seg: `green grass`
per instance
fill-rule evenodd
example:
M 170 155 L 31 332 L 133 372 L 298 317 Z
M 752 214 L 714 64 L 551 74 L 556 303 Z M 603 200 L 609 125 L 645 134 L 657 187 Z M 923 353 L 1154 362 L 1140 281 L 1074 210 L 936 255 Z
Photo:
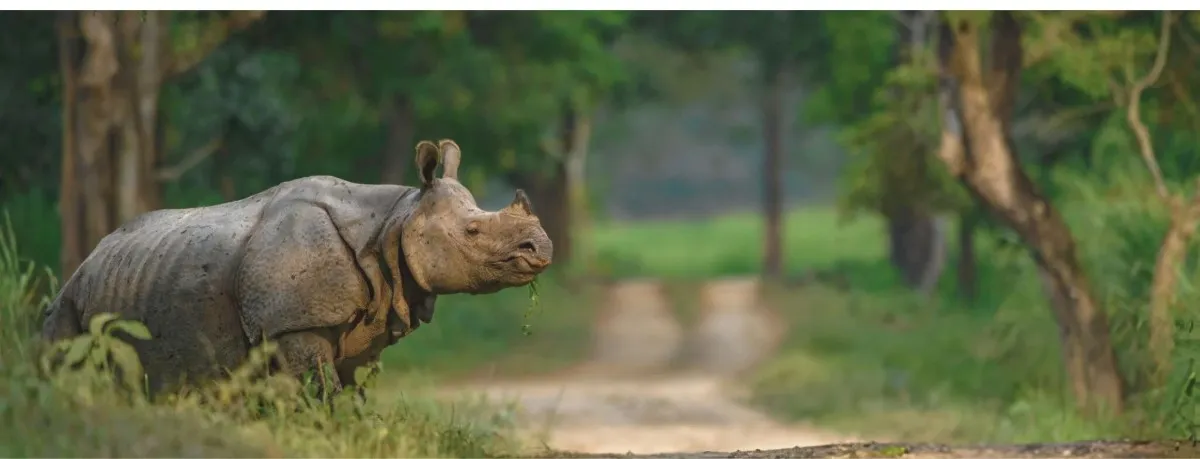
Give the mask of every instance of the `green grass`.
M 593 232 L 599 262 L 615 277 L 650 276 L 671 279 L 685 278 L 700 279 L 726 275 L 743 275 L 761 272 L 763 222 L 760 215 L 753 213 L 739 213 L 705 220 L 689 221 L 659 221 L 630 224 L 611 223 L 599 226 Z M 872 219 L 859 219 L 842 224 L 834 210 L 826 207 L 810 207 L 796 210 L 787 214 L 784 226 L 785 265 L 788 271 L 798 273 L 809 269 L 877 262 L 886 249 L 879 221 Z

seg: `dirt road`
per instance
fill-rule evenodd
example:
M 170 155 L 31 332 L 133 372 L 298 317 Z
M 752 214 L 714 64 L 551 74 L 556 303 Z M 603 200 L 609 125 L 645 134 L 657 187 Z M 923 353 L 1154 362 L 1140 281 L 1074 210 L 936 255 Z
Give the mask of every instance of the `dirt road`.
M 784 448 L 853 440 L 848 436 L 825 433 L 806 426 L 782 424 L 738 401 L 739 395 L 729 375 L 762 359 L 782 333 L 779 323 L 761 304 L 757 278 L 727 278 L 712 280 L 698 288 L 699 321 L 686 325 L 679 322 L 661 285 L 653 280 L 637 280 L 618 283 L 609 288 L 606 306 L 594 324 L 592 361 L 564 375 L 525 382 L 486 381 L 458 388 L 454 391 L 481 392 L 493 400 L 517 400 L 522 425 L 553 450 L 587 453 L 627 453 L 644 454 Z M 662 376 L 679 359 L 689 359 L 690 374 Z M 642 374 L 616 378 L 616 374 Z
M 552 450 L 585 453 L 628 453 L 641 454 L 772 449 L 817 445 L 855 440 L 847 436 L 818 431 L 810 426 L 781 424 L 737 401 L 736 390 L 718 378 L 697 376 L 673 376 L 653 378 L 605 379 L 581 375 L 552 380 L 481 384 L 459 387 L 456 391 L 483 393 L 490 399 L 517 401 L 520 422 L 527 432 Z
M 519 423 L 533 440 L 546 446 L 544 452 L 534 453 L 533 457 L 612 458 L 679 458 L 700 459 L 723 458 L 1032 458 L 1200 458 L 1200 447 L 1188 441 L 1169 442 L 1105 441 L 1053 444 L 962 446 L 865 442 L 850 435 L 822 431 L 811 426 L 782 424 L 737 401 L 737 391 L 715 377 L 681 376 L 614 380 L 579 375 L 538 381 L 479 383 L 452 388 L 452 394 L 479 393 L 495 401 L 517 401 Z
M 1200 457 L 1200 449 L 1190 442 L 1143 443 L 1139 442 L 1099 442 L 1051 445 L 1010 445 L 969 448 L 929 445 L 863 443 L 850 432 L 825 432 L 811 426 L 780 423 L 745 404 L 731 374 L 749 367 L 771 353 L 781 331 L 778 320 L 761 306 L 753 279 L 725 279 L 710 282 L 701 289 L 701 319 L 690 327 L 679 323 L 673 316 L 659 286 L 652 281 L 629 282 L 612 288 L 610 304 L 595 326 L 592 360 L 565 374 L 524 381 L 481 380 L 444 389 L 449 395 L 480 394 L 495 402 L 516 402 L 518 421 L 526 433 L 549 450 L 548 457 L 628 457 L 629 453 L 645 457 L 684 457 L 697 458 L 736 457 L 781 458 L 848 457 L 964 458 L 969 457 Z M 692 369 L 685 374 L 668 372 L 684 356 Z

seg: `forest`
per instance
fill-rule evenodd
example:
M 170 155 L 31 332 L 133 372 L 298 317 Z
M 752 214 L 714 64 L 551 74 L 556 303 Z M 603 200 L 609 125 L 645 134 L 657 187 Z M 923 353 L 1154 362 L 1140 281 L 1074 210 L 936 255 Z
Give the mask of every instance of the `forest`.
M 1200 15 L 1192 12 L 818 11 L 405 11 L 369 12 L 239 11 L 105 11 L 97 12 L 5 12 L 0 22 L 0 264 L 0 405 L 1 456 L 497 456 L 525 450 L 510 419 L 474 402 L 454 405 L 423 395 L 430 386 L 481 371 L 541 375 L 580 360 L 602 286 L 635 278 L 658 278 L 682 299 L 696 282 L 730 276 L 758 276 L 790 329 L 768 361 L 736 377 L 750 391 L 746 402 L 776 417 L 867 437 L 940 442 L 1044 442 L 1108 438 L 1195 439 L 1198 425 L 1196 320 L 1200 275 L 1200 98 L 1200 77 Z M 459 178 L 487 208 L 525 190 L 554 246 L 554 267 L 540 278 L 538 290 L 447 298 L 432 323 L 385 352 L 381 402 L 323 410 L 307 394 L 240 376 L 218 387 L 153 401 L 136 393 L 125 345 L 98 328 L 73 347 L 89 369 L 49 373 L 40 358 L 41 309 L 104 237 L 143 212 L 233 202 L 300 176 L 331 175 L 357 183 L 418 185 L 414 144 L 452 138 L 464 149 Z

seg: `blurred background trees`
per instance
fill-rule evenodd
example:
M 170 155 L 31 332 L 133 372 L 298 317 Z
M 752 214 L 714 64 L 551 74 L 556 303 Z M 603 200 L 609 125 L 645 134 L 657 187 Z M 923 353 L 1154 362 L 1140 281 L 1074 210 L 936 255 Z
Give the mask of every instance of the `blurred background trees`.
M 1200 15 L 1192 13 L 1108 12 L 1011 13 L 869 12 L 451 12 L 9 13 L 0 16 L 6 38 L 0 46 L 0 203 L 13 219 L 23 255 L 69 275 L 100 238 L 137 214 L 157 208 L 205 205 L 244 197 L 295 177 L 327 173 L 358 182 L 412 184 L 411 155 L 416 139 L 454 138 L 465 150 L 461 177 L 485 206 L 496 207 L 514 187 L 526 188 L 556 247 L 557 265 L 579 277 L 648 273 L 620 247 L 598 245 L 589 231 L 612 222 L 721 214 L 750 208 L 761 215 L 761 248 L 730 270 L 786 280 L 817 268 L 807 255 L 790 249 L 789 210 L 833 204 L 841 219 L 878 218 L 891 282 L 960 309 L 994 312 L 1024 278 L 1042 288 L 1034 301 L 1058 332 L 1066 383 L 1079 407 L 1121 408 L 1132 400 L 1167 399 L 1170 382 L 1187 376 L 1189 299 L 1195 299 L 1197 202 L 1194 182 L 1200 173 L 1197 59 L 1200 55 Z M 739 241 L 689 241 L 745 250 Z M 852 277 L 852 289 L 874 282 Z

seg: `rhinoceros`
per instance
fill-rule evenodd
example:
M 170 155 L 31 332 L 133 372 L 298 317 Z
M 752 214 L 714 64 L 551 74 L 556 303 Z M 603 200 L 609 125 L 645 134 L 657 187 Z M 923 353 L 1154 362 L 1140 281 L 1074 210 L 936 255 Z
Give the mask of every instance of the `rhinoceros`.
M 323 364 L 335 368 L 334 391 L 354 383 L 354 369 L 377 360 L 382 350 L 431 320 L 437 295 L 461 293 L 482 294 L 528 284 L 551 264 L 553 247 L 525 193 L 519 189 L 510 205 L 496 212 L 480 210 L 471 192 L 456 179 L 462 153 L 455 142 L 444 139 L 437 144 L 423 140 L 416 145 L 416 161 L 422 182 L 420 187 L 357 184 L 329 176 L 314 176 L 288 181 L 238 201 L 206 207 L 160 210 L 142 214 L 102 239 L 45 310 L 41 337 L 52 342 L 82 334 L 92 316 L 107 312 L 145 324 L 153 339 L 134 342 L 152 390 L 218 378 L 245 361 L 252 348 L 269 339 L 278 344 L 277 363 L 282 371 L 298 376 Z M 441 179 L 434 176 L 439 162 L 443 170 Z

